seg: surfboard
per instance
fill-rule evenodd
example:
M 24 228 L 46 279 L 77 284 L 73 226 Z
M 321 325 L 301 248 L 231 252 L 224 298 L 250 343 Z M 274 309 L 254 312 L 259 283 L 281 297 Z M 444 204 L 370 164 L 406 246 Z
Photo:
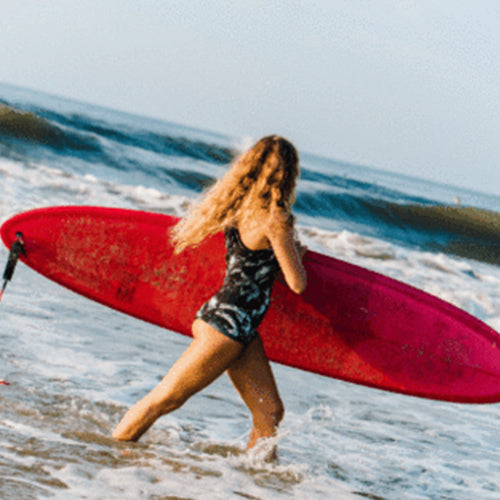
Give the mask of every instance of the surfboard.
M 279 278 L 273 289 L 270 308 L 259 330 L 270 360 L 289 366 L 363 385 L 410 395 L 454 402 L 483 403 L 500 401 L 500 335 L 481 321 L 448 303 L 417 289 L 379 274 L 309 250 L 304 259 L 308 277 L 308 288 L 302 295 L 295 294 Z M 26 256 L 21 254 L 20 259 L 37 272 L 77 293 L 124 313 L 184 335 L 190 335 L 192 322 L 199 307 L 216 292 L 222 283 L 225 269 L 225 251 L 223 235 L 219 234 L 207 239 L 199 246 L 174 256 L 168 230 L 179 220 L 169 215 L 122 209 L 78 206 L 42 208 L 18 214 L 5 222 L 1 228 L 1 236 L 7 247 L 11 247 L 19 230 L 24 234 Z

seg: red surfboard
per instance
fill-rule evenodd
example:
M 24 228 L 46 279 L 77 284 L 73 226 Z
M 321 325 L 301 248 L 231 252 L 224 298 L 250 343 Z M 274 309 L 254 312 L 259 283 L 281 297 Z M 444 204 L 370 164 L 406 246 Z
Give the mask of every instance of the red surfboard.
M 458 402 L 481 403 L 500 401 L 500 335 L 471 315 L 429 294 L 376 273 L 309 250 L 304 259 L 308 275 L 308 288 L 304 294 L 296 295 L 278 280 L 274 286 L 270 308 L 259 330 L 270 359 L 282 364 L 368 386 L 421 397 Z M 20 260 L 46 277 L 76 292 L 122 312 L 188 336 L 196 312 L 205 301 L 217 291 L 223 281 L 225 249 L 221 233 L 206 240 L 198 247 L 174 256 L 169 238 L 169 230 L 178 219 L 166 215 L 129 210 L 93 207 L 52 207 L 18 214 L 3 224 L 0 236 L 10 249 L 17 231 L 23 232 L 26 254 Z

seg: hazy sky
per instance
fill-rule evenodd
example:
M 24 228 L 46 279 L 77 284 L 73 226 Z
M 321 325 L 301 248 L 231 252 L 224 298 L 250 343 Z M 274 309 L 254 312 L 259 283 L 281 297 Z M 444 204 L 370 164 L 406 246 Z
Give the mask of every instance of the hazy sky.
M 279 133 L 291 139 L 302 151 L 500 194 L 500 1 L 496 0 L 211 0 L 26 0 L 19 2 L 0 0 L 0 81 L 240 137 Z

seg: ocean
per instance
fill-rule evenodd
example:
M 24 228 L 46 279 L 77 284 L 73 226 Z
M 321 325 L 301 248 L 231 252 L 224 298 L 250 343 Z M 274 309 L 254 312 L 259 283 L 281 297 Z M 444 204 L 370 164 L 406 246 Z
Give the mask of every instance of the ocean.
M 0 385 L 0 499 L 289 499 L 497 499 L 500 495 L 500 406 L 444 403 L 384 392 L 272 364 L 287 413 L 278 433 L 279 461 L 264 463 L 257 454 L 243 452 L 251 426 L 248 412 L 225 375 L 185 404 L 180 410 L 160 419 L 138 443 L 117 443 L 109 436 L 125 411 L 161 379 L 188 344 L 189 339 L 111 310 L 60 287 L 20 264 L 0 304 L 0 378 L 11 385 Z M 259 138 L 231 137 L 0 84 L 0 224 L 16 213 L 38 207 L 58 205 L 98 205 L 183 215 L 189 202 L 223 173 L 236 155 Z M 299 235 L 309 248 L 385 274 L 435 295 L 463 309 L 500 331 L 500 197 L 308 154 L 298 144 L 302 167 L 295 210 Z M 0 265 L 6 262 L 8 251 L 2 244 Z

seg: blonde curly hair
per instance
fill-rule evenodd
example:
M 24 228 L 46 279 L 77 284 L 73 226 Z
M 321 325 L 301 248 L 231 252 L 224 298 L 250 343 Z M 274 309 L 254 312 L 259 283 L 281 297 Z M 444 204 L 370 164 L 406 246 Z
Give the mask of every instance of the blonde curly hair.
M 295 147 L 287 140 L 278 136 L 268 136 L 260 140 L 236 160 L 231 169 L 192 206 L 187 216 L 180 221 L 172 230 L 172 238 L 175 248 L 175 253 L 179 253 L 189 246 L 195 246 L 208 236 L 216 233 L 228 226 L 240 222 L 261 219 L 277 209 L 283 209 L 289 216 L 291 206 L 294 202 L 296 180 L 299 174 L 299 158 Z

